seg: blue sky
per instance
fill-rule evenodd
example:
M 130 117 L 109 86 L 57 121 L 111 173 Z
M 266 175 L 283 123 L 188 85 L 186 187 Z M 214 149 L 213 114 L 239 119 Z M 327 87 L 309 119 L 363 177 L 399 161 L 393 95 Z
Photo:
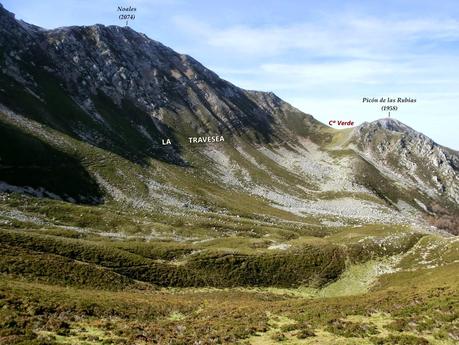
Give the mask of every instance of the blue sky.
M 418 99 L 415 104 L 402 105 L 393 116 L 442 144 L 459 151 L 459 2 L 446 0 L 438 1 L 274 1 L 134 0 L 130 1 L 94 0 L 40 0 L 0 0 L 7 9 L 15 13 L 19 19 L 47 28 L 70 25 L 87 25 L 98 23 L 107 25 L 120 24 L 116 11 L 117 5 L 131 5 L 137 7 L 136 18 L 130 26 L 182 53 L 189 54 L 224 78 L 239 86 L 249 89 L 272 91 L 293 105 L 326 123 L 330 120 L 352 120 L 357 124 L 386 116 L 377 105 L 362 104 L 362 97 L 410 97 Z

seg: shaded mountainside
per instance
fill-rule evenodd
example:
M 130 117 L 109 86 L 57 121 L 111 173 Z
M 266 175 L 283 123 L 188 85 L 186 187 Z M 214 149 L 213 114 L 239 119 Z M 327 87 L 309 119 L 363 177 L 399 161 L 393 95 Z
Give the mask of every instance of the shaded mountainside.
M 0 115 L 2 138 L 13 143 L 1 147 L 0 189 L 4 191 L 85 203 L 111 203 L 162 214 L 214 214 L 262 219 L 271 223 L 295 221 L 297 227 L 307 226 L 317 228 L 363 223 L 417 224 L 421 228 L 427 227 L 425 216 L 435 217 L 438 209 L 452 218 L 459 213 L 458 153 L 441 146 L 397 121 L 386 119 L 341 131 L 329 128 L 283 101 L 272 93 L 243 90 L 220 78 L 191 57 L 181 54 L 129 28 L 98 25 L 47 30 L 16 20 L 12 14 L 0 7 Z M 223 135 L 224 143 L 190 144 L 189 137 Z M 171 139 L 171 145 L 162 145 L 164 139 Z

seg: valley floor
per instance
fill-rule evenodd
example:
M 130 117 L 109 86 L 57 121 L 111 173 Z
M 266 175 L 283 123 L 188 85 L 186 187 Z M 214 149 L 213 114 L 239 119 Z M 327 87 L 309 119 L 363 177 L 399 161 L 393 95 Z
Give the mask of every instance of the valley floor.
M 19 201 L 12 198 L 2 207 L 3 224 L 0 230 L 0 344 L 255 344 L 456 344 L 459 340 L 459 239 L 420 231 L 409 226 L 369 224 L 357 226 L 299 229 L 268 225 L 269 236 L 250 231 L 250 221 L 239 218 L 241 232 L 217 232 L 213 227 L 217 224 L 208 219 L 207 226 L 198 225 L 188 232 L 186 222 L 176 224 L 171 236 L 146 237 L 142 232 L 128 234 L 105 232 L 101 222 L 108 224 L 116 218 L 118 224 L 127 224 L 122 212 L 108 212 L 102 208 L 92 209 L 100 215 L 94 218 L 87 212 L 81 222 L 93 221 L 92 226 L 73 223 L 81 209 L 73 207 L 62 213 L 62 205 Z M 130 221 L 135 223 L 142 215 L 130 214 Z M 40 216 L 46 216 L 48 223 L 38 221 Z
M 458 268 L 456 263 L 440 268 L 427 270 L 421 274 L 396 273 L 385 276 L 379 287 L 366 294 L 344 297 L 315 298 L 291 295 L 287 289 L 284 294 L 273 293 L 268 289 L 233 289 L 152 291 L 148 290 L 112 291 L 74 288 L 27 281 L 15 278 L 3 276 L 0 286 L 2 308 L 0 313 L 2 322 L 1 340 L 3 344 L 226 344 L 434 344 L 457 344 L 458 330 L 457 315 L 459 298 L 453 275 Z

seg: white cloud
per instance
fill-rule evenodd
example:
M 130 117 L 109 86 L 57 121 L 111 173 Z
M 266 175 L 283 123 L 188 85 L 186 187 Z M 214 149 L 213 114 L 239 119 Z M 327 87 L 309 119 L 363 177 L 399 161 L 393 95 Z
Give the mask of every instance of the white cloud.
M 394 66 L 374 61 L 343 61 L 345 62 L 322 63 L 296 64 L 265 64 L 261 65 L 261 71 L 275 77 L 280 77 L 294 83 L 297 81 L 305 81 L 310 84 L 323 83 L 352 83 L 356 82 L 365 83 L 373 83 L 379 77 L 383 75 L 394 73 Z
M 403 47 L 422 38 L 437 42 L 459 39 L 459 21 L 451 19 L 445 20 L 434 19 L 424 20 L 413 19 L 409 20 L 383 20 L 376 18 L 364 18 L 342 17 L 323 18 L 319 21 L 281 26 L 257 26 L 237 25 L 221 28 L 212 26 L 189 17 L 177 16 L 174 19 L 175 24 L 184 31 L 195 36 L 211 46 L 220 48 L 240 54 L 265 56 L 282 54 L 290 50 L 297 49 L 319 55 L 374 57 L 382 58 L 392 51 L 403 51 Z
M 456 68 L 455 57 L 431 57 L 427 58 L 382 61 L 372 60 L 348 60 L 336 62 L 314 62 L 301 64 L 265 63 L 248 68 L 221 68 L 217 66 L 210 67 L 224 78 L 230 80 L 239 86 L 250 89 L 269 90 L 302 90 L 307 93 L 313 89 L 329 90 L 335 87 L 346 87 L 347 92 L 356 91 L 367 86 L 398 90 L 402 88 L 413 93 L 425 92 L 432 88 L 442 88 L 449 90 L 459 88 L 459 72 Z
M 175 17 L 174 21 L 180 29 L 193 37 L 193 42 L 199 42 L 198 49 L 216 52 L 218 56 L 223 56 L 226 64 L 212 67 L 218 74 L 239 86 L 249 89 L 273 91 L 293 105 L 325 122 L 335 118 L 339 120 L 352 120 L 357 123 L 374 120 L 387 115 L 381 112 L 380 107 L 361 105 L 362 97 L 397 96 L 418 98 L 416 105 L 402 105 L 395 116 L 419 131 L 424 132 L 440 143 L 458 149 L 459 143 L 453 128 L 459 128 L 459 71 L 457 67 L 458 52 L 453 42 L 459 40 L 459 21 L 455 19 L 430 18 L 426 19 L 404 19 L 345 16 L 338 17 L 335 12 L 333 17 L 324 16 L 308 22 L 271 26 L 239 25 L 221 27 L 199 22 L 188 17 Z

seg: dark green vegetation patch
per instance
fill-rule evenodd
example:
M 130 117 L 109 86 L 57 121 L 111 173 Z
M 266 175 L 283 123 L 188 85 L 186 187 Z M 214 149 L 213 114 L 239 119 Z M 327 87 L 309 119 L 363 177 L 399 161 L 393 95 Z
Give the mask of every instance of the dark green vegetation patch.
M 113 274 L 118 273 L 126 279 L 134 279 L 159 286 L 172 287 L 210 286 L 217 287 L 242 286 L 280 286 L 284 287 L 302 285 L 320 286 L 337 279 L 345 268 L 345 256 L 343 250 L 333 245 L 309 246 L 301 250 L 290 251 L 283 253 L 268 253 L 249 255 L 230 253 L 216 253 L 204 251 L 187 257 L 183 262 L 174 262 L 175 258 L 190 254 L 190 247 L 159 244 L 126 243 L 122 244 L 110 241 L 92 241 L 62 237 L 24 231 L 0 230 L 0 243 L 8 246 L 10 253 L 15 247 L 34 252 L 29 256 L 3 256 L 3 270 L 12 274 L 33 274 L 33 270 L 24 271 L 27 260 L 37 261 L 36 256 L 44 256 L 39 260 L 45 260 L 51 254 L 63 258 L 95 265 L 105 269 L 100 271 L 102 281 L 106 281 L 107 268 Z M 59 280 L 53 278 L 55 265 L 36 270 L 36 275 L 49 277 L 53 281 Z M 97 270 L 90 277 L 96 281 L 89 285 L 95 286 L 104 286 L 104 283 L 97 283 Z M 66 280 L 70 283 L 73 278 Z

